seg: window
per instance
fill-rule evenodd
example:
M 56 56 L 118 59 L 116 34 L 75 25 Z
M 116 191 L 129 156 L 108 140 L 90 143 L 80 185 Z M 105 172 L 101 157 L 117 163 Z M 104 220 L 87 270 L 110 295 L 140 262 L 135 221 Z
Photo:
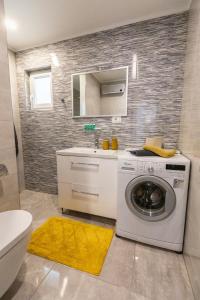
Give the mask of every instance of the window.
M 50 70 L 42 70 L 44 71 L 39 71 L 31 72 L 30 75 L 30 92 L 31 108 L 34 109 L 40 109 L 51 108 L 53 105 L 52 93 L 51 72 Z

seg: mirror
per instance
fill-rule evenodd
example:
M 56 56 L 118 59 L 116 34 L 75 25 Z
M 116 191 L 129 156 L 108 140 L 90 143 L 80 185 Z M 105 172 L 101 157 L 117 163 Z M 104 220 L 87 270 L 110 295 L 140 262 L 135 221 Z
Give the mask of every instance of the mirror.
M 73 110 L 73 117 L 83 117 L 118 116 L 127 116 L 127 100 L 128 78 L 128 67 L 123 67 L 121 68 L 113 69 L 95 72 L 86 73 L 80 74 L 72 74 L 72 88 Z

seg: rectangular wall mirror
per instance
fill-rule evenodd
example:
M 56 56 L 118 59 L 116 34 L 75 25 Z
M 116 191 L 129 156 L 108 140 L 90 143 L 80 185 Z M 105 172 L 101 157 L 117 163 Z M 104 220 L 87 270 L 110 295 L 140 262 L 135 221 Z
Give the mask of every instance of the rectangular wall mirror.
M 72 74 L 72 87 L 73 111 L 72 113 L 74 118 L 79 117 L 123 116 L 127 116 L 127 101 L 128 79 L 128 67 L 123 67 L 119 68 L 95 72 L 91 72 L 80 74 Z

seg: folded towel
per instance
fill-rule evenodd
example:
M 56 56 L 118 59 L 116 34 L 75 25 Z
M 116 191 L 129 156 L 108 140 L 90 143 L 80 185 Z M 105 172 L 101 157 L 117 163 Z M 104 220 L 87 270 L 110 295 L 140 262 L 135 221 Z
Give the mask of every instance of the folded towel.
M 144 145 L 143 149 L 146 150 L 150 151 L 157 154 L 158 155 L 162 157 L 167 158 L 174 156 L 176 154 L 176 150 L 174 149 L 169 149 L 171 150 L 161 148 L 153 145 L 146 145 L 148 144 Z

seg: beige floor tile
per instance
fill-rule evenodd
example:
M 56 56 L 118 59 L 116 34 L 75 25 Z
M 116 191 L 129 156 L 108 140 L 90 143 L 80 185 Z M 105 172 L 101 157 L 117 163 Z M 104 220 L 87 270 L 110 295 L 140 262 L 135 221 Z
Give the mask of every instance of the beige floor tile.
M 12 299 L 19 300 L 26 300 L 30 299 L 42 281 L 51 269 L 54 264 L 54 262 L 41 258 L 40 257 L 28 254 L 25 259 L 25 260 L 15 281 L 8 291 L 6 293 L 1 300 L 8 300 Z
M 129 296 L 127 300 L 152 300 L 148 297 L 146 297 L 140 294 L 136 293 L 130 292 Z M 161 298 L 160 300 L 162 300 Z M 173 300 L 172 298 L 171 300 Z
M 67 299 L 74 300 L 119 300 L 193 300 L 192 293 L 182 255 L 167 251 L 139 244 L 114 236 L 111 246 L 109 250 L 101 273 L 98 277 L 72 269 L 66 266 L 54 263 L 32 255 L 27 255 L 26 260 L 19 274 L 17 279 L 3 300 L 13 299 L 28 300 L 33 296 L 34 300 L 40 299 L 47 300 Z M 57 196 L 29 191 L 24 191 L 21 196 L 21 207 L 30 211 L 33 215 L 33 227 L 34 229 L 41 225 L 48 217 L 55 215 L 61 215 L 64 217 L 107 227 L 113 228 L 113 224 L 106 224 L 106 220 L 89 216 L 85 217 L 78 214 L 72 215 L 62 214 L 57 205 Z
M 183 256 L 178 254 L 163 250 L 147 246 L 136 244 L 135 253 L 135 261 L 134 270 L 131 289 L 133 293 L 135 293 L 153 300 L 193 300 L 193 297 L 187 273 L 183 259 Z
M 190 276 L 193 289 L 194 293 L 195 299 L 200 299 L 200 284 L 199 280 L 200 276 L 200 258 L 198 257 L 191 256 L 189 255 L 185 255 L 184 257 L 186 264 L 189 276 Z
M 74 299 L 75 300 L 113 300 L 128 300 L 130 296 L 129 292 L 126 288 L 113 285 L 97 279 L 93 278 L 89 277 L 91 278 L 84 278 L 84 279 L 77 292 L 77 294 Z
M 52 216 L 55 216 L 60 214 L 60 212 L 56 205 L 57 197 L 58 196 L 42 193 L 38 193 L 30 191 L 24 191 L 21 195 L 21 201 L 20 199 L 21 204 L 21 208 L 31 212 L 33 219 L 34 222 L 39 221 L 44 221 L 48 218 Z
M 100 275 L 100 279 L 109 283 L 120 286 L 128 288 L 130 288 L 133 272 L 134 260 L 134 256 L 135 244 L 134 242 L 119 238 L 115 236 L 114 236 L 108 253 L 106 258 L 104 264 L 102 271 Z
M 66 299 L 66 300 L 70 299 L 74 299 L 85 277 L 87 277 L 87 274 L 70 268 L 64 265 L 58 264 L 56 263 L 54 266 L 33 296 L 32 300 L 37 300 L 41 299 L 46 300 L 53 300 Z
M 128 296 L 130 295 L 129 291 L 125 288 L 112 285 L 91 277 L 86 273 L 71 269 L 67 267 L 62 265 L 56 264 L 54 267 L 42 283 L 38 290 L 35 293 L 32 300 L 59 300 L 63 299 L 68 300 L 68 299 L 73 300 L 109 300 L 113 299 L 118 300 L 128 300 Z

